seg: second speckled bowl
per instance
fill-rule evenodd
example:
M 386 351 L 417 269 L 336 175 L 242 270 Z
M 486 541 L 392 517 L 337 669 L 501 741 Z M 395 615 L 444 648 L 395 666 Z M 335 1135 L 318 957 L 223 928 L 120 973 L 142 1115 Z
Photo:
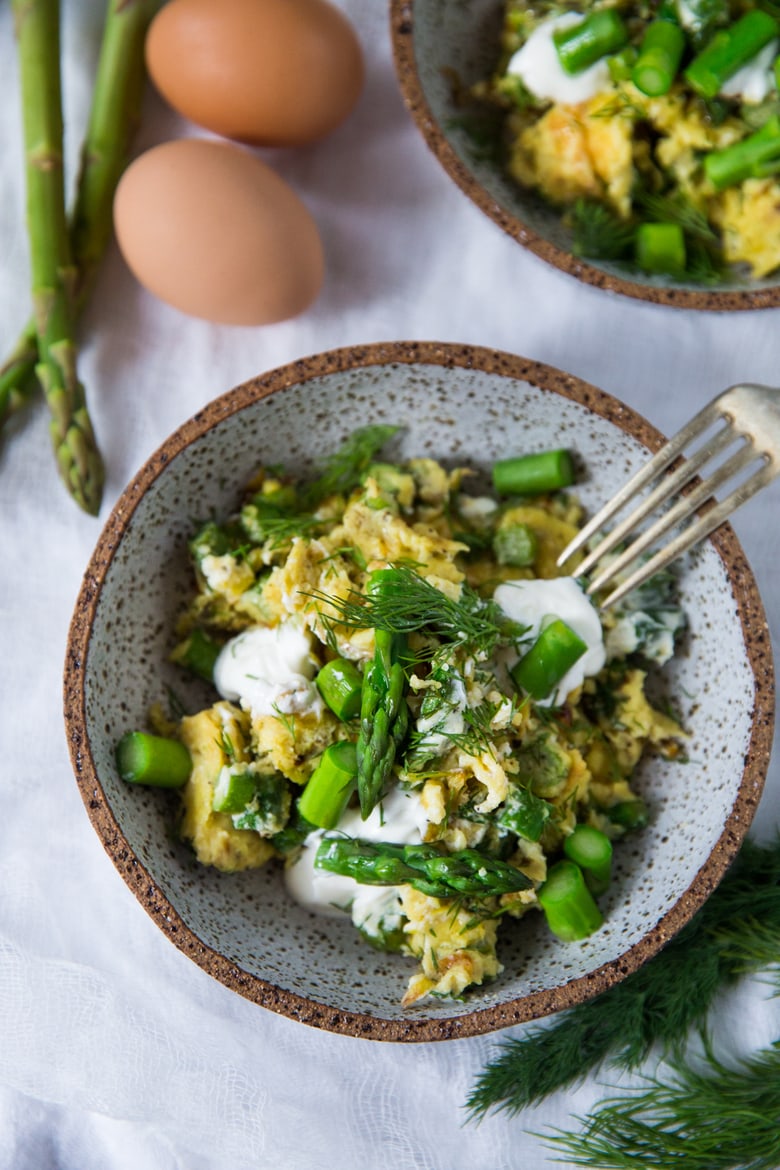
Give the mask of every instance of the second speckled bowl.
M 484 112 L 479 113 L 475 103 L 463 99 L 473 85 L 492 75 L 498 55 L 504 0 L 390 0 L 392 44 L 397 74 L 404 101 L 429 147 L 454 182 L 487 215 L 520 244 L 554 266 L 588 284 L 645 301 L 673 307 L 714 311 L 759 309 L 780 305 L 780 285 L 776 275 L 759 280 L 730 279 L 704 285 L 673 281 L 667 277 L 630 273 L 613 262 L 580 259 L 572 253 L 571 232 L 564 226 L 560 214 L 508 177 L 496 150 L 486 148 Z
M 410 967 L 408 959 L 371 950 L 348 923 L 314 917 L 289 900 L 275 865 L 230 876 L 196 865 L 189 850 L 170 837 L 166 794 L 122 783 L 114 763 L 115 744 L 124 731 L 145 725 L 148 708 L 171 687 L 192 711 L 213 701 L 205 684 L 188 682 L 168 660 L 174 619 L 191 587 L 186 545 L 194 517 L 228 514 L 258 464 L 281 462 L 304 473 L 359 425 L 386 420 L 404 427 L 399 456 L 426 455 L 488 469 L 493 461 L 521 451 L 568 445 L 586 470 L 577 490 L 589 510 L 605 499 L 662 439 L 646 421 L 608 395 L 558 370 L 511 355 L 472 347 L 400 342 L 333 351 L 266 373 L 217 399 L 173 434 L 133 479 L 109 517 L 83 581 L 70 633 L 65 674 L 66 727 L 76 779 L 95 830 L 128 885 L 165 935 L 215 978 L 258 1004 L 317 1027 L 380 1040 L 431 1040 L 470 1035 L 531 1019 L 587 999 L 635 970 L 683 926 L 721 878 L 750 825 L 763 785 L 773 729 L 773 669 L 764 615 L 752 576 L 729 526 L 687 560 L 680 586 L 690 628 L 684 653 L 665 668 L 666 684 L 690 733 L 687 764 L 651 759 L 639 771 L 639 784 L 653 812 L 649 827 L 618 849 L 615 880 L 604 902 L 605 926 L 583 943 L 564 945 L 549 935 L 539 914 L 507 927 L 499 949 L 504 974 L 460 1003 L 431 999 L 405 1010 L 400 1005 Z

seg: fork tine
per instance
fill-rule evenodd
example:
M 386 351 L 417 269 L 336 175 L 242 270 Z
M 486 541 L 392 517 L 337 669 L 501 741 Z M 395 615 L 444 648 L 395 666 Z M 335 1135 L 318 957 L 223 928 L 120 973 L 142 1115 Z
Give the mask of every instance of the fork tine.
M 756 474 L 739 486 L 729 495 L 680 532 L 670 543 L 641 565 L 600 604 L 601 609 L 608 608 L 634 589 L 714 531 L 739 507 L 776 477 L 778 471 L 767 461 Z
M 670 466 L 689 443 L 724 415 L 720 404 L 726 394 L 722 394 L 704 407 L 670 440 L 645 464 L 637 471 L 603 508 L 598 511 L 563 551 L 556 563 L 561 566 L 578 550 L 639 491 Z
M 577 567 L 577 575 L 584 575 L 603 557 L 625 538 L 642 520 L 670 497 L 679 492 L 701 467 L 732 444 L 737 436 L 725 426 L 715 437 L 711 444 L 695 452 L 675 470 L 662 477 L 657 485 L 636 507 L 629 515 L 606 534 L 600 542 Z
M 695 510 L 710 497 L 715 489 L 759 459 L 766 459 L 756 452 L 750 443 L 746 443 L 717 469 L 707 480 L 701 482 L 690 492 L 683 496 L 653 524 L 643 532 L 608 566 L 591 581 L 587 592 L 594 593 L 606 586 L 619 573 L 638 556 L 653 544 L 666 532 Z M 585 572 L 580 568 L 577 572 Z

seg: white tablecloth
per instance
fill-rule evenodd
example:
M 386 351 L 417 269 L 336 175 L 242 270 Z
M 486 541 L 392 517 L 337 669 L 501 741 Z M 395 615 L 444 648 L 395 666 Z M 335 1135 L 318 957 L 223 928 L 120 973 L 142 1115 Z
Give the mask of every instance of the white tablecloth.
M 0 449 L 1 528 L 0 618 L 2 693 L 0 727 L 0 1167 L 16 1170 L 234 1170 L 391 1167 L 395 1170 L 505 1170 L 556 1164 L 534 1131 L 568 1123 L 604 1093 L 596 1078 L 516 1119 L 494 1114 L 478 1126 L 465 1123 L 464 1101 L 480 1069 L 497 1048 L 498 1036 L 427 1045 L 383 1045 L 318 1032 L 259 1008 L 220 986 L 171 945 L 142 910 L 105 854 L 85 813 L 68 761 L 61 711 L 61 676 L 67 629 L 82 574 L 101 524 L 79 512 L 60 486 L 49 449 L 46 410 L 41 402 L 11 425 Z M 302 196 L 320 225 L 327 254 L 327 281 L 316 305 L 297 320 L 266 328 L 212 327 L 158 303 L 134 282 L 114 247 L 110 250 L 83 325 L 81 370 L 108 470 L 102 520 L 139 466 L 173 429 L 214 397 L 246 378 L 304 355 L 346 344 L 392 339 L 468 342 L 510 351 L 566 369 L 620 397 L 669 434 L 714 393 L 735 381 L 780 382 L 780 310 L 718 316 L 660 309 L 585 287 L 524 252 L 469 202 L 444 174 L 409 118 L 397 90 L 383 0 L 342 0 L 363 41 L 368 69 L 366 90 L 350 121 L 317 147 L 266 155 Z M 8 4 L 0 8 L 0 74 L 5 81 L 0 120 L 0 338 L 9 346 L 27 314 L 27 258 L 15 55 Z M 64 4 L 66 146 L 71 184 L 90 90 L 103 4 Z M 780 556 L 776 522 L 780 493 L 772 488 L 734 520 L 762 592 L 776 640 L 780 643 Z M 780 1036 L 780 1008 L 755 980 L 721 999 L 716 1020 L 725 1052 L 738 1052 Z M 149 93 L 137 149 L 192 131 Z M 780 820 L 780 761 L 775 760 L 756 822 L 756 833 L 767 838 Z

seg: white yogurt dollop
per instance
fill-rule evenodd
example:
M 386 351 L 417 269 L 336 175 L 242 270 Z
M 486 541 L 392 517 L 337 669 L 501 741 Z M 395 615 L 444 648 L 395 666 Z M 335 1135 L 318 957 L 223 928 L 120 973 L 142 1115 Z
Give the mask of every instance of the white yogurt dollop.
M 494 591 L 494 600 L 510 619 L 530 628 L 528 638 L 535 640 L 550 620 L 559 618 L 586 643 L 586 651 L 564 676 L 554 694 L 539 704 L 543 706 L 562 704 L 570 692 L 580 686 L 586 678 L 597 674 L 605 664 L 606 658 L 602 625 L 597 610 L 577 581 L 569 576 L 547 580 L 520 580 L 503 583 Z
M 750 61 L 726 80 L 719 92 L 720 96 L 739 98 L 747 104 L 760 104 L 776 87 L 773 65 L 778 52 L 778 41 L 774 40 L 767 45 Z
M 293 619 L 271 628 L 259 626 L 250 628 L 228 641 L 219 654 L 214 669 L 214 683 L 222 698 L 239 703 L 254 716 L 284 714 L 320 713 L 322 709 L 321 699 L 313 681 L 316 665 L 312 655 L 309 635 L 300 623 Z
M 606 60 L 602 59 L 576 74 L 568 74 L 561 64 L 552 38 L 555 31 L 583 22 L 583 15 L 570 12 L 543 21 L 535 28 L 521 48 L 510 59 L 507 69 L 509 75 L 519 77 L 526 89 L 535 97 L 569 105 L 581 103 L 610 88 L 611 80 Z
M 321 829 L 308 835 L 298 859 L 285 869 L 285 881 L 288 891 L 297 902 L 312 912 L 334 916 L 350 911 L 354 922 L 359 925 L 377 918 L 386 918 L 398 899 L 397 888 L 361 885 L 351 878 L 329 873 L 314 866 L 317 849 L 325 834 Z M 394 789 L 371 813 L 366 820 L 362 820 L 359 809 L 349 809 L 342 817 L 337 827 L 337 833 L 365 840 L 398 844 L 420 844 L 428 822 L 417 795 Z

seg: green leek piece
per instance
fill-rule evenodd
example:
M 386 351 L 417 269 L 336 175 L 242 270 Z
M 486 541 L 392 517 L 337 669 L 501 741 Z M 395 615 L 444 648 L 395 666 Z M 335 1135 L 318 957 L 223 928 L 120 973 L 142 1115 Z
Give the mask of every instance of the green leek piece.
M 586 644 L 562 619 L 554 619 L 542 631 L 531 647 L 510 671 L 511 676 L 516 685 L 536 700 L 546 699 L 555 689 L 569 670 L 587 650 Z
M 628 830 L 635 830 L 645 827 L 648 821 L 648 809 L 645 801 L 640 798 L 620 802 L 605 810 L 606 815 L 612 824 Z
M 209 682 L 213 680 L 214 667 L 222 647 L 199 627 L 195 627 L 192 632 L 175 654 L 175 661 L 193 673 Z
M 608 836 L 593 825 L 578 824 L 564 842 L 564 854 L 584 871 L 587 885 L 593 894 L 598 895 L 604 892 L 610 884 L 612 860 L 612 844 Z
M 336 827 L 356 786 L 357 778 L 357 761 L 355 744 L 349 741 L 340 741 L 327 747 L 317 767 L 307 783 L 298 803 L 298 811 L 305 820 L 318 828 L 329 829 Z
M 343 721 L 347 721 L 360 714 L 361 702 L 362 676 L 355 664 L 341 657 L 327 663 L 318 673 L 315 681 L 322 698 L 330 709 Z
M 553 34 L 553 41 L 562 67 L 569 74 L 579 73 L 604 57 L 622 48 L 628 42 L 628 32 L 622 19 L 614 8 L 605 8 L 594 11 L 578 24 L 558 29 Z
M 602 924 L 603 918 L 586 884 L 583 873 L 579 866 L 569 859 L 564 859 L 555 863 L 548 872 L 547 878 L 538 891 L 538 899 L 547 920 L 548 927 L 555 936 L 565 942 L 577 941 L 592 935 Z
M 637 265 L 645 272 L 653 274 L 665 274 L 679 277 L 684 273 L 686 265 L 686 246 L 682 227 L 676 223 L 641 223 L 637 229 L 635 239 L 635 257 Z
M 254 775 L 246 769 L 235 771 L 228 767 L 221 770 L 214 788 L 212 807 L 213 811 L 231 814 L 240 813 L 249 805 L 256 793 L 257 787 Z
M 750 62 L 780 31 L 780 26 L 769 14 L 760 9 L 751 9 L 731 26 L 716 33 L 700 53 L 696 55 L 684 71 L 684 78 L 695 92 L 705 99 L 712 99 L 717 95 L 726 81 L 741 68 Z
M 634 84 L 644 94 L 652 97 L 664 95 L 669 91 L 676 76 L 685 47 L 685 35 L 679 24 L 667 19 L 657 19 L 648 24 L 631 76 Z
M 704 167 L 706 176 L 717 190 L 721 190 L 750 178 L 762 178 L 780 171 L 780 118 L 774 114 L 758 131 L 730 146 L 705 156 Z
M 501 495 L 526 495 L 541 494 L 562 489 L 574 483 L 574 465 L 569 451 L 564 449 L 555 449 L 499 461 L 494 464 L 492 474 L 494 488 Z
M 126 733 L 119 741 L 116 748 L 116 761 L 120 777 L 128 782 L 159 787 L 176 788 L 183 786 L 189 778 L 192 768 L 191 758 L 186 748 L 180 741 L 136 731 Z
M 538 544 L 535 534 L 527 525 L 522 523 L 497 528 L 492 543 L 494 555 L 499 564 L 520 567 L 532 565 L 536 556 Z

